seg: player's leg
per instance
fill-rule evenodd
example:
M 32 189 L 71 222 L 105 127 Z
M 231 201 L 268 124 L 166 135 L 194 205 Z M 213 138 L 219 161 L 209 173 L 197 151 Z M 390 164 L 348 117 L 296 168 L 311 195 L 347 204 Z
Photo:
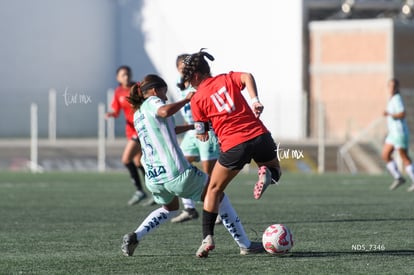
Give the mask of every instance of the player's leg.
M 154 231 L 160 225 L 164 223 L 170 219 L 175 216 L 179 208 L 179 201 L 177 197 L 168 189 L 167 184 L 162 185 L 149 182 L 147 182 L 147 186 L 153 195 L 155 202 L 163 206 L 151 212 L 145 219 L 138 227 L 135 231 L 127 234 L 123 237 L 122 241 L 121 250 L 125 256 L 132 256 L 140 240 L 146 235 Z M 175 183 L 173 181 L 173 186 Z
M 202 170 L 210 176 L 211 176 L 214 166 L 220 154 L 220 147 L 218 141 L 218 139 L 214 132 L 215 131 L 210 130 L 209 133 L 209 139 L 207 142 L 203 142 L 197 139 L 196 140 L 197 145 L 200 155 Z M 220 215 L 218 215 L 216 219 L 215 224 L 221 224 L 222 220 Z
M 178 215 L 172 219 L 171 220 L 172 223 L 180 223 L 196 219 L 198 219 L 199 215 L 199 214 L 195 207 L 195 202 L 191 199 L 185 198 L 181 198 L 182 203 L 184 208 L 179 215 Z
M 403 162 L 404 167 L 407 174 L 411 180 L 412 184 L 411 185 L 407 190 L 409 192 L 410 192 L 414 191 L 414 166 L 412 163 L 412 161 L 408 154 L 408 149 L 407 151 L 408 146 L 405 148 L 399 148 L 398 151 L 401 158 Z
M 184 210 L 180 211 L 182 212 L 171 220 L 172 223 L 180 223 L 196 219 L 198 219 L 199 215 L 198 211 L 195 207 L 195 202 L 193 199 L 187 198 L 181 198 L 181 201 L 183 205 Z M 191 163 L 195 161 L 198 161 L 198 156 L 186 156 L 186 159 Z M 196 154 L 193 150 L 191 154 Z M 188 153 L 188 149 L 187 147 L 187 151 Z
M 132 256 L 135 250 L 139 243 L 147 234 L 152 233 L 156 229 L 162 224 L 166 222 L 174 216 L 178 212 L 179 206 L 179 201 L 177 196 L 171 202 L 151 212 L 138 227 L 134 232 L 124 235 L 122 244 L 121 249 L 125 256 Z
M 137 203 L 146 198 L 146 195 L 143 189 L 139 176 L 137 168 L 133 160 L 134 158 L 141 150 L 140 144 L 130 138 L 127 143 L 124 150 L 122 157 L 122 161 L 125 166 L 129 172 L 132 181 L 136 189 L 136 191 L 128 202 L 129 205 L 133 205 Z
M 145 177 L 145 171 L 141 163 L 142 153 L 141 145 L 138 138 L 134 138 L 133 140 L 138 144 L 139 148 L 137 151 L 137 152 L 133 157 L 133 161 L 139 172 L 140 172 L 142 177 Z
M 217 160 L 217 157 L 216 159 L 206 160 L 201 161 L 201 164 L 203 172 L 208 173 L 206 174 L 211 175 L 212 171 Z
M 201 201 L 208 187 L 208 175 L 202 172 L 194 166 L 193 168 L 188 169 L 174 181 L 166 184 L 165 188 L 180 196 L 189 198 L 195 201 Z M 232 206 L 228 198 L 224 196 L 219 205 L 219 213 L 226 219 L 223 222 L 228 231 L 236 242 L 240 248 L 240 253 L 244 255 L 251 253 L 259 253 L 263 251 L 262 243 L 251 242 L 247 236 L 240 220 Z M 205 237 L 202 244 L 203 249 L 200 253 L 205 256 L 207 256 L 209 250 L 214 249 L 214 243 L 212 236 L 207 241 Z M 203 253 L 207 252 L 207 254 Z
M 178 216 L 173 218 L 171 222 L 175 223 L 179 223 L 191 220 L 196 219 L 200 216 L 199 215 L 195 207 L 195 203 L 193 199 L 181 198 L 184 209 Z M 210 175 L 215 163 L 216 163 L 216 159 L 212 159 L 214 160 L 207 160 L 201 161 L 202 166 L 203 170 L 206 174 Z M 222 220 L 221 219 L 220 215 L 218 215 L 215 224 L 220 224 Z M 195 157 L 187 157 L 191 164 L 191 160 L 195 161 Z
M 258 166 L 258 174 L 259 178 L 254 188 L 253 193 L 255 199 L 259 199 L 270 184 L 274 184 L 278 182 L 281 176 L 281 172 L 279 160 L 278 161 L 276 150 L 276 145 L 269 132 L 258 137 L 251 142 L 252 149 L 253 153 L 253 158 Z
M 191 163 L 199 161 L 199 152 L 196 143 L 195 133 L 191 132 L 187 132 L 184 137 L 181 143 L 180 147 L 189 163 Z M 172 219 L 171 220 L 172 223 L 179 223 L 189 221 L 194 219 L 198 219 L 199 215 L 196 209 L 194 200 L 187 198 L 181 198 L 184 209 L 180 214 Z
M 206 160 L 202 161 L 202 165 L 203 171 L 209 175 L 211 175 L 213 169 L 215 164 L 217 161 L 217 159 L 213 159 L 211 160 Z M 222 222 L 222 220 L 221 215 L 218 215 L 216 219 L 215 224 L 221 224 Z
M 394 144 L 398 141 L 394 139 L 391 135 L 387 136 L 386 141 L 383 147 L 382 153 L 382 157 L 386 164 L 387 169 L 390 173 L 394 179 L 394 180 L 390 187 L 389 188 L 390 190 L 394 190 L 403 184 L 404 184 L 405 180 L 402 176 L 395 161 L 392 157 L 392 154 L 394 150 Z
M 135 231 L 138 241 L 142 239 L 146 235 L 155 230 L 158 226 L 167 221 L 176 214 L 179 208 L 179 202 L 178 197 L 174 197 L 174 199 L 170 203 L 166 204 L 159 208 L 151 212 L 147 217 Z
M 220 202 L 223 197 L 225 188 L 230 182 L 238 173 L 241 169 L 235 170 L 225 167 L 219 162 L 217 162 L 214 167 L 212 173 L 210 181 L 206 189 L 204 200 L 202 226 L 203 240 L 201 245 L 195 254 L 199 257 L 207 257 L 210 250 L 214 249 L 214 239 L 213 241 L 215 222 L 217 218 L 219 209 Z
M 222 219 L 222 223 L 239 247 L 240 249 L 240 254 L 245 255 L 255 253 L 260 253 L 264 252 L 263 246 L 261 242 L 251 242 L 246 233 L 242 224 L 241 220 L 238 216 L 230 201 L 228 197 L 224 194 L 223 198 L 220 203 L 219 208 L 219 215 Z

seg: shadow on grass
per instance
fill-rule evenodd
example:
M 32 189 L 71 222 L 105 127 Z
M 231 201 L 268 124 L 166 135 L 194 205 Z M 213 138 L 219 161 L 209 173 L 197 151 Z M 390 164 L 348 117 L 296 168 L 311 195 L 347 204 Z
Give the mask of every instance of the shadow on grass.
M 305 252 L 293 252 L 283 255 L 272 255 L 265 253 L 256 254 L 247 256 L 250 258 L 255 257 L 260 257 L 267 256 L 281 258 L 333 258 L 337 257 L 358 256 L 368 255 L 371 256 L 414 256 L 414 250 L 386 250 L 384 251 L 339 251 L 323 252 L 319 251 Z M 141 254 L 135 255 L 131 258 L 141 258 L 164 257 L 171 257 L 175 258 L 179 257 L 186 258 L 191 257 L 195 259 L 199 259 L 193 254 L 184 253 L 182 254 L 178 253 L 174 253 L 166 255 L 164 254 L 151 253 L 149 254 Z M 244 256 L 240 256 L 237 252 L 231 253 L 220 251 L 212 252 L 209 258 L 223 257 L 225 255 L 226 258 L 233 258 L 246 257 Z
M 326 220 L 320 220 L 290 221 L 285 221 L 282 223 L 287 224 L 297 224 L 316 223 L 336 223 L 357 222 L 385 222 L 394 221 L 398 222 L 405 221 L 414 221 L 414 218 L 378 218 L 374 219 L 346 219 Z M 268 222 L 252 223 L 250 224 L 255 224 L 262 225 L 263 223 L 267 223 L 271 224 L 273 222 L 274 224 L 274 221 L 266 221 Z
M 285 256 L 287 257 L 298 258 L 315 258 L 332 257 L 336 257 L 356 255 L 367 255 L 390 256 L 414 256 L 414 250 L 387 250 L 383 251 L 357 251 L 335 252 L 293 252 L 288 255 Z

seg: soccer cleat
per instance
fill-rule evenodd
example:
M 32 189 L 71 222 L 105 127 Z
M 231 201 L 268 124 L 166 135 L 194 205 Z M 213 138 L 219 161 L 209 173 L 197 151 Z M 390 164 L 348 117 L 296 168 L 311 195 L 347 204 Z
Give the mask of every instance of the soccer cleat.
M 202 242 L 201 246 L 199 248 L 196 253 L 196 256 L 200 258 L 207 258 L 208 256 L 209 251 L 210 251 L 214 250 L 215 246 L 214 242 L 213 237 L 212 235 L 207 235 Z
M 147 195 L 143 192 L 139 190 L 137 190 L 133 195 L 131 199 L 128 201 L 128 205 L 132 206 L 133 205 L 137 204 L 138 203 L 147 197 Z
M 258 170 L 258 174 L 259 178 L 257 183 L 256 183 L 254 188 L 253 193 L 255 199 L 260 199 L 262 195 L 266 189 L 272 183 L 271 173 L 267 167 L 265 166 L 261 166 Z
M 191 220 L 196 219 L 200 216 L 195 208 L 188 208 L 186 209 L 185 209 L 177 216 L 171 219 L 171 222 L 174 223 L 180 223 Z
M 222 219 L 220 215 L 218 215 L 216 219 L 215 224 L 221 224 L 222 223 Z
M 251 244 L 248 248 L 244 248 L 240 247 L 240 254 L 243 255 L 253 254 L 264 253 L 265 251 L 262 243 L 260 242 L 251 242 Z
M 405 183 L 406 181 L 403 177 L 399 177 L 401 178 L 396 179 L 389 188 L 390 190 L 394 190 L 396 189 Z
M 139 242 L 135 233 L 133 232 L 131 233 L 129 233 L 123 236 L 121 248 L 121 250 L 125 256 L 132 256 Z
M 413 192 L 414 190 L 414 182 L 407 190 L 407 192 Z

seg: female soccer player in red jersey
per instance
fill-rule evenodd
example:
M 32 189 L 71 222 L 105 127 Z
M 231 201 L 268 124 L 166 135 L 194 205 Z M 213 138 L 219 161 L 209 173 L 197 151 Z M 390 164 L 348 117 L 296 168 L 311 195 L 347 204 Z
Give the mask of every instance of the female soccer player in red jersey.
M 210 182 L 207 189 L 203 209 L 203 241 L 197 252 L 198 257 L 207 257 L 209 251 L 215 248 L 213 237 L 215 221 L 217 216 L 219 203 L 225 188 L 244 166 L 253 159 L 259 166 L 259 179 L 254 188 L 254 198 L 259 199 L 269 184 L 277 182 L 281 175 L 280 167 L 276 152 L 276 145 L 269 132 L 259 118 L 264 106 L 259 101 L 254 77 L 250 73 L 232 72 L 212 77 L 209 66 L 205 57 L 212 61 L 214 59 L 209 53 L 201 51 L 191 55 L 184 60 L 185 66 L 183 72 L 183 76 L 179 85 L 181 89 L 185 88 L 185 83 L 190 83 L 197 91 L 191 99 L 191 108 L 195 124 L 197 138 L 204 141 L 209 140 L 208 131 L 210 122 L 218 137 L 221 148 L 220 156 L 213 169 Z M 246 87 L 251 100 L 252 109 L 245 100 L 241 92 Z
M 108 112 L 105 117 L 118 117 L 122 109 L 124 113 L 126 122 L 125 134 L 128 140 L 122 156 L 122 162 L 128 170 L 132 181 L 136 187 L 136 191 L 128 202 L 129 205 L 133 205 L 138 203 L 147 197 L 147 196 L 143 189 L 139 176 L 137 168 L 141 170 L 144 176 L 145 172 L 140 162 L 142 154 L 140 143 L 134 126 L 133 118 L 134 112 L 130 104 L 127 100 L 132 84 L 131 80 L 132 74 L 130 67 L 126 66 L 120 66 L 116 72 L 116 78 L 120 85 L 115 90 L 112 105 L 113 112 Z

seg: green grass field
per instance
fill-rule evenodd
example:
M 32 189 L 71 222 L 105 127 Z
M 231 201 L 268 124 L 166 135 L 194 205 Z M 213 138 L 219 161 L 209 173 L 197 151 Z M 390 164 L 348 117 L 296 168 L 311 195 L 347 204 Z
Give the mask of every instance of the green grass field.
M 393 192 L 388 191 L 389 176 L 366 176 L 310 175 L 288 174 L 283 176 L 280 187 L 269 187 L 261 200 L 255 201 L 252 196 L 252 189 L 256 176 L 240 174 L 230 186 L 227 191 L 251 239 L 261 239 L 261 233 L 269 224 L 284 223 L 292 229 L 296 243 L 290 254 L 280 257 L 272 256 L 268 254 L 241 256 L 237 247 L 223 226 L 216 226 L 216 248 L 206 260 L 194 257 L 201 240 L 201 219 L 182 224 L 165 224 L 141 242 L 133 257 L 123 257 L 120 251 L 120 243 L 122 235 L 135 229 L 139 223 L 154 207 L 129 206 L 125 205 L 133 190 L 126 173 L 85 174 L 73 173 L 18 174 L 1 172 L 0 177 L 0 274 L 274 274 L 278 273 L 329 274 L 343 273 L 350 274 L 409 274 L 414 272 L 414 194 L 405 192 L 406 186 Z

